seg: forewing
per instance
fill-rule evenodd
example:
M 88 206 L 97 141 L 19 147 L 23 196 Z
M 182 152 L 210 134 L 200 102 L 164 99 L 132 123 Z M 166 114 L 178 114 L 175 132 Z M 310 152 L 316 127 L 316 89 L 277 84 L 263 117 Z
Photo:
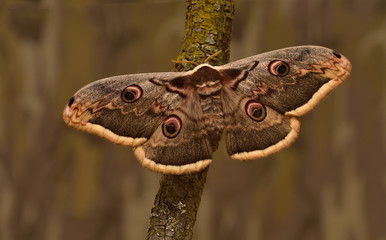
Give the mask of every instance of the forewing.
M 235 98 L 240 99 L 233 111 L 229 111 L 226 120 L 225 136 L 228 152 L 232 158 L 240 160 L 247 160 L 266 156 L 282 149 L 294 142 L 299 132 L 300 124 L 298 117 L 311 110 L 336 87 L 345 81 L 351 72 L 351 64 L 345 57 L 327 48 L 314 46 L 302 46 L 278 50 L 254 56 L 224 65 L 217 68 L 229 79 L 227 87 L 232 90 L 225 91 L 223 102 L 235 102 Z M 251 106 L 257 106 L 256 115 L 260 113 L 259 107 L 265 111 L 265 117 L 257 121 L 252 118 L 253 112 Z
M 63 113 L 63 118 L 68 125 L 76 129 L 98 135 L 118 144 L 133 146 L 137 146 L 146 142 L 167 116 L 169 112 L 173 111 L 178 105 L 181 98 L 178 94 L 174 93 L 168 92 L 165 87 L 153 82 L 160 79 L 166 81 L 182 75 L 185 73 L 169 72 L 171 73 L 159 73 L 137 74 L 117 76 L 99 80 L 88 85 L 79 90 L 70 100 Z M 138 93 L 139 95 L 128 94 L 125 99 L 123 94 L 128 87 L 132 89 L 132 93 Z M 133 99 L 126 99 L 133 97 Z
M 336 87 L 345 81 L 349 75 L 351 70 L 351 64 L 344 56 L 334 52 L 330 49 L 316 46 L 301 46 L 282 49 L 257 55 L 227 64 L 220 67 L 222 69 L 243 69 L 246 73 L 233 87 L 238 91 L 285 115 L 300 116 L 311 110 L 326 96 Z M 277 61 L 281 61 L 287 64 L 289 68 L 287 73 L 283 75 L 276 75 L 272 73 L 276 64 L 280 70 L 280 65 L 277 65 Z

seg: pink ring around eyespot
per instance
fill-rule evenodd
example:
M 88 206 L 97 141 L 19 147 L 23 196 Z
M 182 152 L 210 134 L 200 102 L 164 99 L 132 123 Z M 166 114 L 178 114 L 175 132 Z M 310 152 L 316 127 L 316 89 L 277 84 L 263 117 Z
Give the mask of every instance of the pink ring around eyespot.
M 135 85 L 130 85 L 132 86 L 128 86 L 126 89 L 126 90 L 135 92 L 135 100 L 139 99 L 142 95 L 142 89 L 139 87 Z
M 164 121 L 164 125 L 166 125 L 174 123 L 176 125 L 177 129 L 178 132 L 181 128 L 181 121 L 178 117 L 174 116 L 171 116 Z
M 252 101 L 248 103 L 247 107 L 246 111 L 247 109 L 247 113 L 249 116 L 253 116 L 252 110 L 254 107 L 258 108 L 262 108 L 263 106 L 263 105 L 257 102 Z
M 276 70 L 276 66 L 277 68 L 281 63 L 282 65 L 282 61 L 278 60 L 271 62 L 269 66 L 269 70 L 271 74 L 275 75 L 279 75 Z

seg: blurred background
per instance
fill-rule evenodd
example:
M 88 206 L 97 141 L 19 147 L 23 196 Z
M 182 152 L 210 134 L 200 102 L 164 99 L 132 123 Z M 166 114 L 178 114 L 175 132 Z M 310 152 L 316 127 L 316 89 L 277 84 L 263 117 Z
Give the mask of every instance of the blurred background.
M 170 70 L 182 46 L 186 3 L 181 0 L 134 1 L 124 0 L 0 0 L 0 240 L 113 240 L 144 239 L 147 233 L 148 220 L 161 175 L 143 169 L 133 156 L 131 148 L 115 145 L 97 137 L 68 128 L 62 120 L 62 111 L 69 98 L 81 87 L 100 78 L 121 74 Z M 386 6 L 386 0 L 237 0 L 231 50 L 231 61 L 279 48 L 305 44 L 320 45 L 335 49 L 350 59 L 353 66 L 352 76 L 313 111 L 302 118 L 302 126 L 299 138 L 293 146 L 267 158 L 248 162 L 239 162 L 229 159 L 222 143 L 216 153 L 209 172 L 195 228 L 194 239 L 207 240 L 261 239 L 268 240 L 288 239 L 295 240 L 386 240 Z

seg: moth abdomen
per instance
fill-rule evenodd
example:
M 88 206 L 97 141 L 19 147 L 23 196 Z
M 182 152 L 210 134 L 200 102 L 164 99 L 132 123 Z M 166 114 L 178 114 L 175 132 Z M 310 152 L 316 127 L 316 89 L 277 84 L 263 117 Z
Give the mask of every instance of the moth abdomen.
M 215 143 L 217 144 L 221 139 L 223 132 L 225 124 L 225 121 L 223 115 L 219 115 L 221 114 L 217 115 L 214 115 L 206 116 L 203 120 L 206 132 L 207 132 L 208 136 L 209 139 L 211 143 Z

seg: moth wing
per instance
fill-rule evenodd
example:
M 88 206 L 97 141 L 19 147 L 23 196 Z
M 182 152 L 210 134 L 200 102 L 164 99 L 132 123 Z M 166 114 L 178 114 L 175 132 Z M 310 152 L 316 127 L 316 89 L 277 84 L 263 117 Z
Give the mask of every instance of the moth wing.
M 211 163 L 212 153 L 211 145 L 208 139 L 208 136 L 201 122 L 197 121 L 192 121 L 187 115 L 182 112 L 177 110 L 170 115 L 155 131 L 148 141 L 141 145 L 135 148 L 134 153 L 143 166 L 153 171 L 169 174 L 183 174 L 198 171 L 206 167 Z M 176 118 L 179 123 L 177 136 L 173 137 L 168 137 L 167 129 L 165 125 L 170 118 Z
M 164 120 L 169 112 L 174 110 L 178 105 L 181 98 L 178 94 L 174 93 L 168 92 L 165 87 L 154 83 L 158 80 L 166 81 L 183 75 L 185 73 L 171 72 L 161 73 L 135 74 L 118 76 L 102 79 L 89 84 L 78 91 L 70 100 L 63 113 L 63 118 L 68 125 L 76 129 L 94 134 L 107 139 L 115 143 L 130 146 L 137 146 L 147 141 L 161 124 Z M 129 99 L 124 100 L 123 92 L 129 87 L 131 92 L 127 96 Z
M 335 88 L 345 81 L 349 76 L 351 69 L 351 65 L 347 58 L 342 55 L 338 54 L 327 48 L 316 46 L 301 46 L 277 50 L 257 55 L 227 64 L 220 67 L 223 71 L 230 71 L 230 69 L 237 69 L 243 72 L 232 86 L 235 90 L 240 92 L 283 114 L 291 116 L 301 116 L 311 110 L 325 97 Z M 285 74 L 281 75 L 275 75 L 275 66 L 280 68 L 285 68 L 285 66 L 280 66 L 280 62 L 284 62 L 288 67 L 288 71 L 283 70 Z
M 301 116 L 311 110 L 335 88 L 346 80 L 351 70 L 351 64 L 345 57 L 327 48 L 314 46 L 302 46 L 278 50 L 254 56 L 218 67 L 228 78 L 228 88 L 234 90 L 231 96 L 240 96 L 236 110 L 227 114 L 227 125 L 224 131 L 228 152 L 232 158 L 240 160 L 247 160 L 266 156 L 289 146 L 297 137 L 300 127 L 300 123 L 297 117 Z M 253 121 L 247 111 L 249 101 L 254 101 L 264 107 L 266 115 L 262 121 Z M 232 102 L 229 96 L 225 96 L 223 101 Z
M 151 170 L 168 174 L 182 174 L 201 170 L 211 163 L 212 150 L 205 130 L 199 121 L 193 121 L 194 117 L 187 113 L 192 105 L 186 104 L 186 99 L 190 100 L 190 104 L 197 105 L 198 101 L 191 101 L 191 98 L 182 98 L 177 92 L 167 90 L 169 82 L 184 76 L 190 73 L 172 73 L 156 73 L 127 75 L 112 77 L 96 81 L 80 89 L 69 102 L 63 113 L 63 118 L 68 125 L 79 130 L 95 134 L 116 143 L 135 147 L 135 154 L 143 166 Z M 164 127 L 170 117 L 178 119 L 180 125 L 178 135 L 174 137 L 167 137 Z M 127 88 L 132 92 L 125 98 L 124 94 Z
M 300 127 L 300 123 L 297 117 L 290 116 L 286 116 L 267 106 L 264 106 L 249 98 L 245 97 L 242 98 L 233 114 L 228 114 L 226 117 L 226 126 L 224 131 L 225 141 L 228 153 L 233 159 L 240 160 L 247 160 L 265 157 L 278 151 L 292 144 L 297 138 Z M 261 114 L 260 119 L 256 120 L 251 117 L 246 113 L 248 106 L 255 104 L 261 107 Z

